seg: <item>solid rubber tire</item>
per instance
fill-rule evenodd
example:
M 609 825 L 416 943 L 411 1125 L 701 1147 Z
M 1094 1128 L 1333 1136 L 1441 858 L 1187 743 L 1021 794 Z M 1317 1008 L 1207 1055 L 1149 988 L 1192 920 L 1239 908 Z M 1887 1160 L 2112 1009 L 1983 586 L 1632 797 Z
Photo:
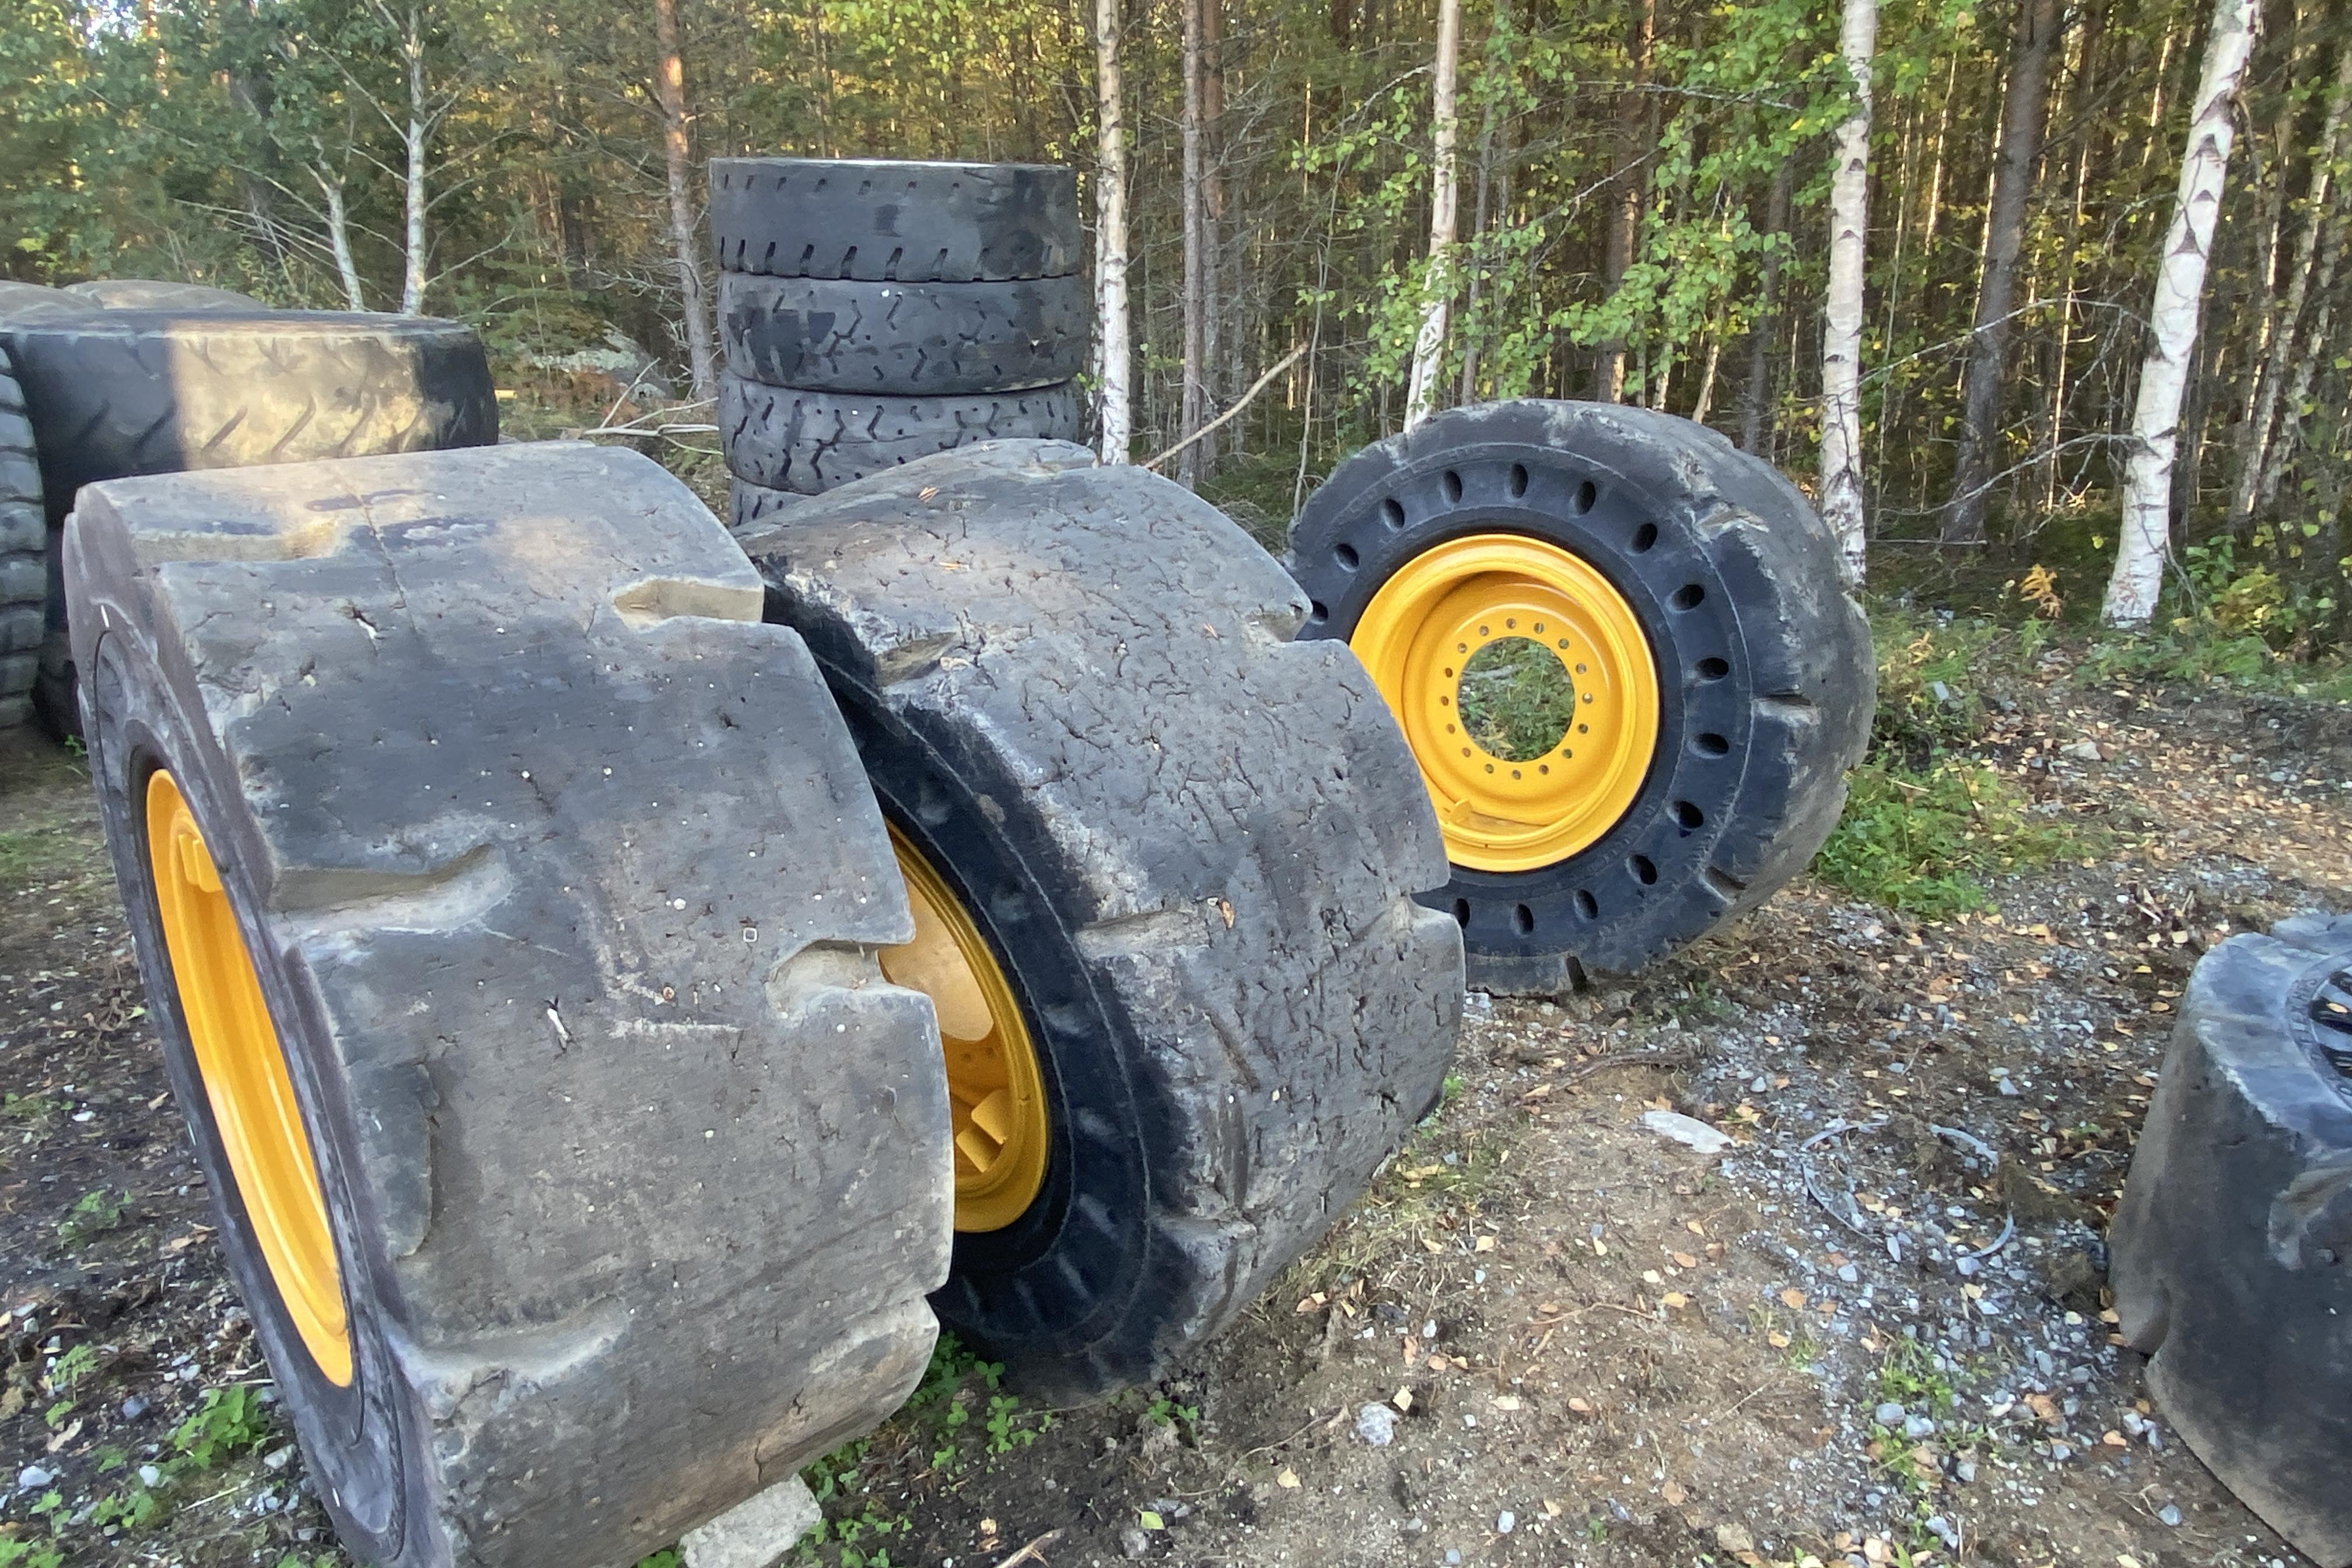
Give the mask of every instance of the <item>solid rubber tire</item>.
M 1058 277 L 1077 272 L 1083 235 L 1074 169 L 1062 165 L 776 157 L 714 158 L 709 164 L 711 222 L 721 271 L 874 281 L 954 283 Z
M 730 532 L 777 521 L 776 515 L 786 508 L 810 499 L 799 492 L 766 489 L 730 476 Z
M 1304 604 L 1278 565 L 1227 519 L 1173 482 L 1063 443 L 1004 442 L 940 456 L 793 508 L 780 525 L 739 535 L 770 583 L 770 614 L 801 630 L 833 686 L 885 811 L 958 889 L 1018 994 L 1045 1077 L 1053 1144 L 1044 1190 L 1010 1227 L 957 1236 L 953 1275 L 933 1302 L 944 1321 L 1045 1396 L 1076 1400 L 1152 1379 L 1231 1321 L 1339 1216 L 1438 1097 L 1463 1005 L 1458 930 L 1412 897 L 1446 874 L 1434 819 L 1402 742 L 1361 667 L 1343 647 L 1291 639 Z
M 1506 874 L 1459 868 L 1433 902 L 1463 921 L 1473 983 L 1501 991 L 1559 991 L 1588 971 L 1632 972 L 1758 904 L 1809 862 L 1837 821 L 1845 795 L 1845 772 L 1863 756 L 1874 702 L 1875 667 L 1863 611 L 1844 585 L 1832 540 L 1811 505 L 1775 470 L 1696 423 L 1632 406 L 1528 399 L 1450 409 L 1346 459 L 1310 498 L 1291 529 L 1288 565 L 1314 603 L 1302 637 L 1346 639 L 1380 586 L 1404 563 L 1445 540 L 1483 532 L 1522 533 L 1559 546 L 1597 567 L 1635 611 L 1658 667 L 1662 712 L 1656 752 L 1638 795 L 1618 822 L 1586 849 L 1541 869 Z
M 96 279 L 66 286 L 63 291 L 109 310 L 217 310 L 243 312 L 264 312 L 271 308 L 252 297 L 217 287 L 174 281 L 141 279 Z
M 2273 1529 L 2323 1568 L 2352 1564 L 2352 1500 L 2342 1485 L 2342 1460 L 2352 1446 L 2352 918 L 2310 916 L 2227 940 L 2201 959 L 2193 972 L 2109 1236 L 2115 1305 L 2124 1342 L 2151 1356 L 2147 1380 L 2158 1406 L 2208 1468 Z
M 37 455 L 23 397 L 5 349 L 0 349 L 0 731 L 20 724 L 29 716 L 48 619 L 51 585 L 51 534 L 45 508 Z
M 913 935 L 902 882 L 850 741 L 799 637 L 761 621 L 761 583 L 706 510 L 653 462 L 631 453 L 551 444 L 111 481 L 85 490 L 68 536 L 68 566 L 92 771 L 150 1000 L 237 1284 L 327 1509 L 355 1557 L 401 1568 L 624 1568 L 885 1417 L 922 1374 L 937 1331 L 923 1295 L 946 1277 L 952 1205 L 945 1079 L 929 1005 L 881 981 L 876 950 Z M 280 1306 L 214 1132 L 158 931 L 141 805 L 152 766 L 170 768 L 215 854 L 290 1064 L 334 1229 L 357 1371 L 345 1389 L 320 1375 Z
M 748 381 L 799 389 L 902 395 L 955 395 L 1016 391 L 1066 382 L 1084 371 L 1092 306 L 1087 281 L 1081 276 L 985 283 L 868 283 L 815 279 L 780 279 L 730 272 L 719 279 L 719 321 L 729 371 Z
M 796 391 L 767 386 L 722 373 L 718 416 L 727 467 L 734 477 L 763 489 L 815 495 L 930 455 L 979 442 L 1013 438 L 1070 439 L 1079 433 L 1082 411 L 1076 391 L 1067 383 L 1015 393 L 925 397 Z

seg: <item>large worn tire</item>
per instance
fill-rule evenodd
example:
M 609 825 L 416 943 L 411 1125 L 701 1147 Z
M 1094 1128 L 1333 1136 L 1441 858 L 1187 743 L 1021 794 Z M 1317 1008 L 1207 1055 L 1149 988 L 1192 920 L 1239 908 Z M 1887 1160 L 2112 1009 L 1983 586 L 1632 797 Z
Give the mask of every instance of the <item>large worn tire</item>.
M 806 390 L 900 395 L 960 395 L 1018 391 L 1067 382 L 1085 369 L 1091 305 L 1086 279 L 1078 275 L 1005 283 L 878 284 L 727 273 L 719 280 L 719 316 L 729 371 L 744 380 Z
M 2283 923 L 2269 936 L 2238 935 L 2210 952 L 2195 968 L 2110 1234 L 2115 1302 L 2126 1342 L 2153 1356 L 2147 1372 L 2155 1400 L 2206 1466 L 2269 1525 L 2323 1568 L 2352 1564 L 2352 1498 L 2343 1487 L 2343 1459 L 2352 1447 L 2352 918 L 2309 917 Z
M 1082 238 L 1075 171 L 1067 166 L 757 157 L 711 159 L 709 168 L 711 218 L 721 271 L 867 281 L 956 283 L 1060 277 L 1076 272 Z
M 833 686 L 886 814 L 951 884 L 1011 983 L 1043 1068 L 1051 1152 L 1036 1196 L 1007 1226 L 958 1234 L 953 1275 L 933 1301 L 942 1320 L 1054 1397 L 1086 1397 L 1150 1376 L 1229 1322 L 1340 1214 L 1438 1095 L 1462 1006 L 1459 932 L 1412 898 L 1445 876 L 1436 827 L 1397 733 L 1357 661 L 1339 646 L 1290 640 L 1305 605 L 1281 570 L 1225 518 L 1171 482 L 1062 443 L 1005 442 L 935 458 L 793 509 L 781 526 L 739 535 L 770 583 L 770 613 L 802 631 Z
M 97 279 L 65 286 L 64 292 L 81 298 L 106 309 L 160 310 L 217 310 L 243 312 L 265 312 L 270 308 L 247 295 L 215 287 L 174 281 L 138 279 Z
M 947 1274 L 951 1206 L 947 1108 L 930 1008 L 879 979 L 874 952 L 912 931 L 902 885 L 850 741 L 799 637 L 758 621 L 761 582 L 706 510 L 652 462 L 631 454 L 544 444 L 120 481 L 85 491 L 68 537 L 68 576 L 93 773 L 153 1013 L 213 1197 L 228 1259 L 327 1507 L 354 1556 L 401 1567 L 592 1568 L 631 1563 L 887 1415 L 922 1373 L 936 1331 L 924 1295 Z M 193 811 L 275 1027 L 317 1171 L 347 1329 L 348 1384 L 334 1382 L 282 1290 L 215 1113 L 222 1081 L 204 1076 L 184 991 L 165 938 L 145 828 L 154 771 L 167 770 Z
M 50 539 L 36 448 L 23 398 L 5 348 L 0 350 L 0 731 L 21 723 L 29 716 L 47 623 L 51 582 Z
M 799 492 L 772 489 L 730 477 L 730 531 L 739 531 L 780 521 L 778 514 L 787 508 L 809 499 Z
M 978 442 L 1012 438 L 1073 438 L 1082 423 L 1078 397 L 1068 383 L 1016 393 L 947 397 L 904 397 L 786 390 L 721 375 L 718 420 L 729 470 L 738 479 L 763 489 L 814 495 L 931 455 Z
M 1754 906 L 1810 861 L 1843 809 L 1845 773 L 1865 748 L 1875 679 L 1865 619 L 1843 584 L 1830 534 L 1804 499 L 1774 470 L 1695 423 L 1629 406 L 1526 400 L 1450 410 L 1348 459 L 1310 499 L 1290 533 L 1290 566 L 1314 603 L 1302 636 L 1355 641 L 1399 712 L 1447 822 L 1454 877 L 1434 901 L 1464 922 L 1473 983 L 1501 990 L 1557 991 L 1588 970 L 1631 971 Z M 1467 847 L 1484 786 L 1470 771 L 1512 765 L 1468 746 L 1451 729 L 1454 647 L 1434 611 L 1417 640 L 1390 639 L 1431 666 L 1417 685 L 1395 678 L 1368 642 L 1367 609 L 1392 577 L 1416 584 L 1432 563 L 1473 562 L 1490 539 L 1514 552 L 1530 542 L 1550 569 L 1577 573 L 1589 600 L 1609 602 L 1630 658 L 1653 668 L 1654 742 L 1620 752 L 1608 805 L 1588 819 L 1589 841 L 1558 858 L 1503 868 Z M 1506 571 L 1454 583 L 1496 610 L 1461 642 L 1525 634 L 1541 622 L 1504 621 L 1517 606 L 1545 602 Z M 1580 807 L 1570 731 L 1560 782 L 1539 782 L 1528 763 L 1528 822 L 1561 822 Z

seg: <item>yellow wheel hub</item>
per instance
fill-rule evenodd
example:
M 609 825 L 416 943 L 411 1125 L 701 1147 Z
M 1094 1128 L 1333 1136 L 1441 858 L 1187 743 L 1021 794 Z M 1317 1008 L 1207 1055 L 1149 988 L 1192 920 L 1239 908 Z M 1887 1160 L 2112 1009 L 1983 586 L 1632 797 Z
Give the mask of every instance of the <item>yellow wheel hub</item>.
M 172 775 L 161 770 L 152 774 L 146 794 L 148 847 L 170 966 L 215 1125 L 255 1237 L 289 1317 L 321 1373 L 339 1386 L 351 1384 L 353 1363 L 333 1238 L 310 1146 L 283 1052 L 214 858 Z
M 933 1002 L 942 1038 L 952 1116 L 955 1177 L 954 1228 L 965 1232 L 997 1231 L 1024 1214 L 1043 1184 L 1047 1162 L 1049 1124 L 1041 1069 L 1016 997 L 995 956 L 954 891 L 894 824 L 891 840 L 912 904 L 917 931 L 913 942 L 884 950 L 880 964 L 890 982 L 924 993 Z
M 1520 534 L 1479 534 L 1445 542 L 1414 558 L 1381 584 L 1349 639 L 1401 724 L 1435 805 L 1452 862 L 1478 871 L 1519 872 L 1549 866 L 1589 847 L 1622 816 L 1641 790 L 1657 744 L 1661 707 L 1656 667 L 1639 621 L 1624 597 L 1591 563 L 1558 547 Z M 1573 690 L 1573 720 L 1543 753 L 1519 760 L 1496 755 L 1475 739 L 1458 707 L 1461 678 L 1469 662 L 1491 644 L 1526 637 L 1557 657 Z

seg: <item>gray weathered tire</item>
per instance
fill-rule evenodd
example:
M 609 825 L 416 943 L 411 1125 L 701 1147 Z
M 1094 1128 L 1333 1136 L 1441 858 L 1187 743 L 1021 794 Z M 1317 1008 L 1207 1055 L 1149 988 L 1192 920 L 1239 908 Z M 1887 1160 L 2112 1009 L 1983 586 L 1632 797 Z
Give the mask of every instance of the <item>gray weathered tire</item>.
M 1091 305 L 1086 279 L 1076 276 L 996 283 L 874 283 L 728 273 L 719 278 L 719 320 L 729 370 L 746 381 L 805 390 L 899 395 L 964 395 L 1017 391 L 1068 382 L 1085 368 Z
M 50 538 L 37 452 L 22 395 L 5 349 L 0 349 L 0 731 L 20 724 L 29 716 L 47 629 L 51 583 Z
M 875 281 L 954 283 L 1058 277 L 1076 272 L 1083 235 L 1074 169 L 1060 165 L 774 157 L 713 158 L 709 166 L 711 224 L 722 272 Z
M 65 286 L 64 292 L 89 300 L 103 309 L 187 310 L 221 310 L 244 312 L 265 312 L 271 308 L 248 296 L 216 287 L 173 281 L 141 279 L 96 279 Z
M 2296 1549 L 2326 1568 L 2352 1564 L 2352 1498 L 2343 1487 L 2343 1458 L 2352 1451 L 2352 917 L 2306 917 L 2221 943 L 2196 965 L 2110 1234 L 2112 1287 L 2125 1342 L 2152 1356 L 2147 1376 L 2157 1404 L 2210 1470 Z
M 801 631 L 834 688 L 887 816 L 952 883 L 1009 977 L 1045 1070 L 1051 1153 L 1040 1192 L 1009 1226 L 958 1235 L 953 1275 L 933 1301 L 943 1321 L 1055 1397 L 1085 1397 L 1153 1376 L 1229 1322 L 1336 1218 L 1439 1095 L 1461 1009 L 1461 944 L 1454 921 L 1413 900 L 1446 875 L 1435 822 L 1399 735 L 1360 664 L 1341 645 L 1291 640 L 1306 605 L 1279 566 L 1223 516 L 1172 482 L 1064 444 L 1010 441 L 940 455 L 792 509 L 778 526 L 738 534 L 770 584 L 770 612 Z
M 741 530 L 777 521 L 777 514 L 786 508 L 809 498 L 798 492 L 767 489 L 730 476 L 730 531 Z
M 698 501 L 644 458 L 543 444 L 114 481 L 85 490 L 68 534 L 68 568 L 92 767 L 149 995 L 238 1283 L 326 1505 L 354 1556 L 399 1568 L 614 1568 L 633 1563 L 888 1414 L 922 1373 L 936 1331 L 923 1295 L 946 1275 L 951 1216 L 948 1117 L 937 1032 L 922 998 L 880 983 L 874 952 L 913 932 L 902 883 L 847 734 L 800 638 L 760 621 L 761 581 Z M 327 1204 L 355 1370 L 347 1387 L 331 1382 L 292 1326 L 220 1147 L 158 919 L 141 805 L 158 767 L 176 780 L 215 858 L 286 1056 Z
M 962 396 L 915 397 L 797 391 L 762 385 L 729 374 L 721 376 L 718 416 L 728 468 L 736 478 L 764 489 L 815 495 L 928 456 L 978 442 L 1024 438 L 1070 439 L 1079 433 L 1082 414 L 1075 389 L 1067 383 L 1013 393 Z

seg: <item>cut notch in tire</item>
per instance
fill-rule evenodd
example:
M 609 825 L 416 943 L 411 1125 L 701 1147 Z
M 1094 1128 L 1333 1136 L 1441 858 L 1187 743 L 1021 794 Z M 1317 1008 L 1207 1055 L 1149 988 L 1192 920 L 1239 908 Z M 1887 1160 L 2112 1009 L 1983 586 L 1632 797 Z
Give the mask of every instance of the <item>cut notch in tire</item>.
M 68 532 L 68 573 L 101 812 L 170 1071 L 208 1179 L 229 1263 L 330 1512 L 355 1556 L 397 1565 L 631 1563 L 886 1415 L 922 1373 L 936 1330 L 923 1294 L 945 1276 L 951 1237 L 947 1107 L 930 1008 L 880 979 L 875 952 L 912 934 L 887 837 L 832 700 L 798 638 L 758 621 L 761 585 L 708 512 L 658 467 L 636 456 L 551 444 L 114 481 L 86 490 Z M 184 796 L 258 983 L 315 1159 L 346 1310 L 352 1376 L 338 1384 L 304 1348 L 193 1048 L 187 993 L 162 927 L 142 815 L 159 770 Z
M 1344 647 L 1292 640 L 1304 605 L 1281 570 L 1226 519 L 1171 482 L 1062 443 L 1002 442 L 939 456 L 793 508 L 776 526 L 738 534 L 770 584 L 770 615 L 803 631 L 833 688 L 887 817 L 952 883 L 1017 995 L 1044 1068 L 1052 1155 L 1036 1198 L 1013 1223 L 958 1236 L 953 1274 L 933 1301 L 949 1325 L 1051 1396 L 1090 1397 L 1156 1373 L 1230 1321 L 1331 1222 L 1438 1094 L 1461 1008 L 1458 931 L 1412 896 L 1445 875 L 1434 819 L 1361 667 Z
M 1462 912 L 1473 981 L 1503 990 L 1560 990 L 1584 969 L 1630 971 L 1758 903 L 1806 863 L 1834 824 L 1844 796 L 1843 775 L 1865 745 L 1875 678 L 1864 619 L 1843 584 L 1828 532 L 1801 496 L 1773 470 L 1692 422 L 1626 406 L 1525 400 L 1450 410 L 1348 459 L 1310 499 L 1291 531 L 1290 566 L 1316 605 L 1302 637 L 1361 640 L 1455 831 L 1454 872 L 1439 905 Z M 1645 763 L 1587 775 L 1581 755 L 1507 784 L 1531 797 L 1494 810 L 1508 761 L 1444 731 L 1443 658 L 1571 614 L 1589 623 L 1575 639 L 1644 643 L 1655 673 L 1655 742 Z M 1485 557 L 1473 541 L 1518 539 L 1546 557 L 1543 567 Z M 1370 614 L 1391 584 L 1435 576 L 1435 587 Z M 1480 837 L 1520 840 L 1517 856 L 1476 847 Z M 1629 646 L 1617 664 L 1630 690 L 1639 665 Z M 1442 766 L 1429 750 L 1440 736 L 1454 747 Z M 1637 753 L 1643 718 L 1626 742 Z

